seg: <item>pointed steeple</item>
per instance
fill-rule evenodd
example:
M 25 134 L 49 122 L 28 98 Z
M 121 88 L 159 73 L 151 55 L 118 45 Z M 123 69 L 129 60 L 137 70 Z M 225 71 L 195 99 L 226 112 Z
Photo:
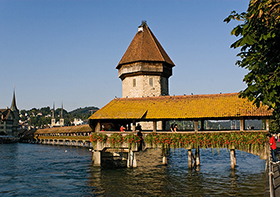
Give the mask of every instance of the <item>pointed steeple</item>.
M 52 119 L 55 119 L 55 101 L 53 99 L 53 106 L 52 115 Z
M 125 53 L 116 68 L 119 69 L 122 65 L 131 63 L 135 62 L 139 62 L 143 61 L 148 62 L 161 62 L 168 63 L 166 64 L 170 67 L 176 66 L 174 64 L 165 51 L 146 23 L 146 21 L 142 21 L 142 23 L 138 28 L 138 30 L 136 34 Z
M 59 122 L 61 127 L 65 126 L 64 125 L 63 111 L 63 103 L 62 101 L 61 114 L 60 121 Z
M 61 114 L 61 119 L 63 119 L 63 103 L 62 101 Z
M 18 109 L 16 105 L 16 101 L 15 92 L 15 87 L 14 85 L 13 97 L 11 107 L 10 106 L 11 111 L 18 111 Z

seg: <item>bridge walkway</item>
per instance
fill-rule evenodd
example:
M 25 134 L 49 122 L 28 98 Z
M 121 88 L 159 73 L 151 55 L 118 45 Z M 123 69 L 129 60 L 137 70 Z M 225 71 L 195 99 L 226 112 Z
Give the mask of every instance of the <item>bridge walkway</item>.
M 280 163 L 279 164 L 273 165 L 274 179 L 275 197 L 276 196 L 277 197 L 280 197 Z M 280 162 L 280 143 L 280 142 L 278 142 L 276 143 L 277 147 L 277 157 Z
M 280 197 L 280 163 L 276 164 L 273 164 L 273 170 L 274 176 L 273 174 L 274 180 L 274 196 L 276 197 Z M 269 185 L 269 178 L 267 178 L 267 182 L 265 194 L 264 196 L 266 197 L 270 197 L 271 195 L 270 196 Z M 280 162 L 280 142 L 278 142 L 280 141 L 276 142 L 277 150 L 277 157 Z

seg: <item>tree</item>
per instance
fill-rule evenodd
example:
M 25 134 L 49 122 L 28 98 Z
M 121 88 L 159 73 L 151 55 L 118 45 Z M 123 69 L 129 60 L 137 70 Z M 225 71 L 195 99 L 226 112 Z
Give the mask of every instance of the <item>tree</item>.
M 241 58 L 236 63 L 239 67 L 247 69 L 249 72 L 245 76 L 243 80 L 247 85 L 246 89 L 240 92 L 240 97 L 247 98 L 252 101 L 258 106 L 262 104 L 268 105 L 270 109 L 274 109 L 274 117 L 279 118 L 280 110 L 280 0 L 251 0 L 247 11 L 239 14 L 234 11 L 223 21 L 228 23 L 232 20 L 237 20 L 243 23 L 234 28 L 230 33 L 240 38 L 230 46 L 235 49 L 241 47 L 240 52 L 236 55 Z

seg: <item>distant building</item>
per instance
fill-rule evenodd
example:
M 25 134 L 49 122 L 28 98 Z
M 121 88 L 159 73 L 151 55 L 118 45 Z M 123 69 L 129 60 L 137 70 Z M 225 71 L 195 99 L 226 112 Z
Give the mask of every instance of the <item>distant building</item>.
M 63 105 L 62 103 L 61 113 L 59 117 L 60 117 L 60 120 L 56 122 L 55 115 L 55 104 L 53 101 L 53 105 L 52 116 L 51 123 L 50 127 L 62 127 L 66 124 L 65 123 L 63 116 Z
M 76 125 L 75 126 L 84 124 L 84 121 L 83 120 L 74 118 L 74 121 L 70 123 L 72 124 Z
M 15 91 L 14 89 L 12 103 L 10 108 L 2 109 L 0 109 L 0 135 L 18 136 L 19 124 L 19 111 L 16 105 Z

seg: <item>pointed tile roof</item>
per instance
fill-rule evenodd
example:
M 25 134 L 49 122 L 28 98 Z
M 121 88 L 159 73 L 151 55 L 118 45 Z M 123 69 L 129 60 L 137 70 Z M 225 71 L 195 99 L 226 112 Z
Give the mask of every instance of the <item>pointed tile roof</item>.
M 240 117 L 263 118 L 272 116 L 272 110 L 268 110 L 268 107 L 263 105 L 258 108 L 252 102 L 247 99 L 239 98 L 238 93 L 230 93 L 226 94 L 220 94 L 198 95 L 174 96 L 146 97 L 144 98 L 117 98 L 113 100 L 105 106 L 93 114 L 89 119 L 129 119 L 148 120 L 179 119 L 199 119 L 203 118 L 210 119 L 239 119 Z
M 12 103 L 10 109 L 12 110 L 10 111 L 15 111 L 19 109 L 17 108 L 16 104 L 15 91 L 15 90 L 14 88 L 13 97 Z
M 136 62 L 143 61 L 164 62 L 165 62 L 172 67 L 175 66 L 175 65 L 169 57 L 161 45 L 148 26 L 144 20 L 141 25 L 138 27 L 138 31 L 129 46 L 119 63 L 116 68 L 118 69 L 122 66 L 120 65 Z

